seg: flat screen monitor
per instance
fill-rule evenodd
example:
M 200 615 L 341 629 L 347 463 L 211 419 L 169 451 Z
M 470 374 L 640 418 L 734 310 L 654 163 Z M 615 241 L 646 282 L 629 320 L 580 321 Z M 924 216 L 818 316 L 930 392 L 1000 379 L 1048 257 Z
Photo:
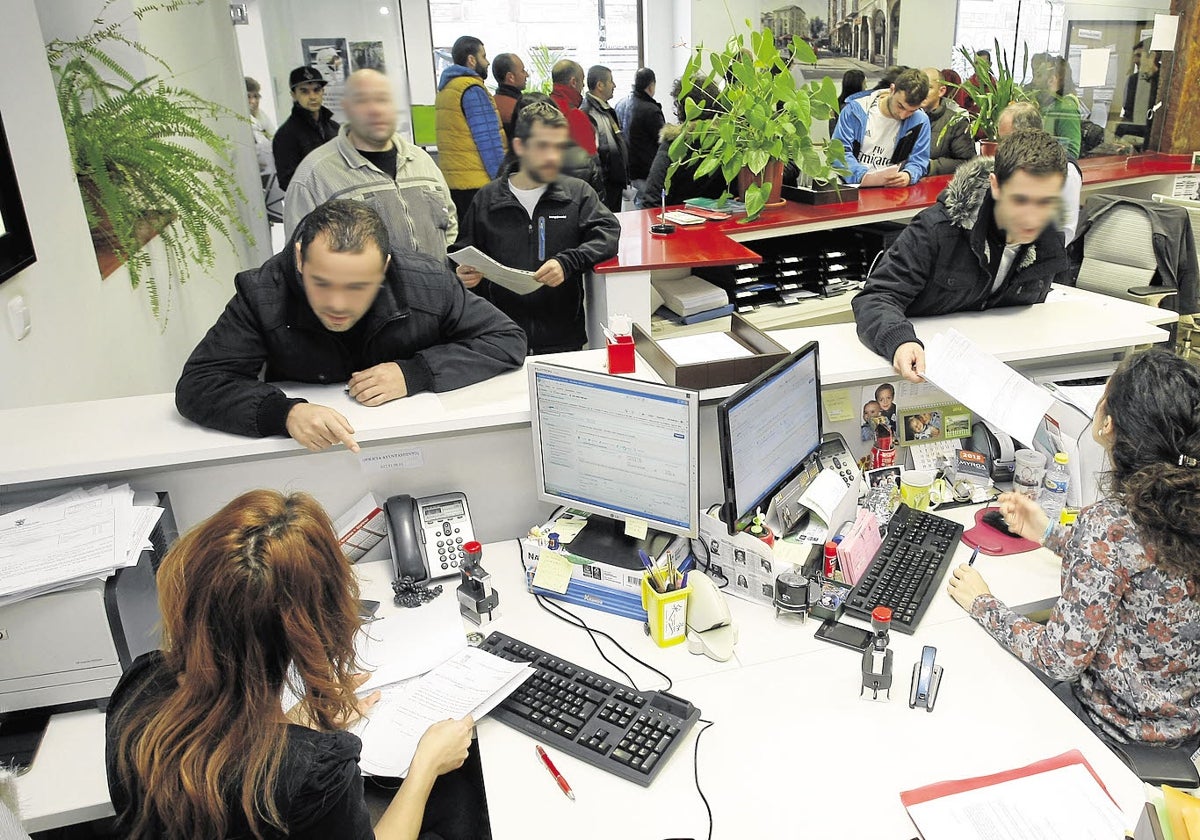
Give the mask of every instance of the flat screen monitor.
M 718 405 L 717 415 L 724 494 L 722 517 L 732 532 L 737 524 L 761 507 L 765 513 L 771 497 L 800 472 L 804 461 L 821 445 L 822 433 L 818 343 L 809 342 Z
M 587 372 L 542 362 L 528 364 L 537 493 L 542 500 L 598 514 L 620 522 L 635 519 L 645 520 L 657 531 L 693 537 L 698 534 L 699 500 L 699 439 L 698 394 L 693 391 L 599 373 Z

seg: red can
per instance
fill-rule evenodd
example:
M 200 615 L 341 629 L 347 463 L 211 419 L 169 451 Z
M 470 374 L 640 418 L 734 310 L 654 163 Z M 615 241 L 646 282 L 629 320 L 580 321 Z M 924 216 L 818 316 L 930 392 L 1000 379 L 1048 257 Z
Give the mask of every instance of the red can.
M 895 466 L 897 454 L 894 437 L 890 434 L 890 430 L 884 431 L 885 427 L 880 426 L 877 432 L 875 442 L 871 450 L 870 457 L 872 469 Z

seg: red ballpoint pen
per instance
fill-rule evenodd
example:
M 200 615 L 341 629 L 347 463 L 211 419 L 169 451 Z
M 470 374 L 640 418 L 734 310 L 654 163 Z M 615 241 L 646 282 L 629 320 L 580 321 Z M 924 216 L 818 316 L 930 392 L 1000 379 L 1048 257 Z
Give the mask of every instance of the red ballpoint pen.
M 541 746 L 537 745 L 535 749 L 540 760 L 546 768 L 554 777 L 559 787 L 571 801 L 575 801 L 575 797 L 570 786 L 566 780 L 557 769 Z

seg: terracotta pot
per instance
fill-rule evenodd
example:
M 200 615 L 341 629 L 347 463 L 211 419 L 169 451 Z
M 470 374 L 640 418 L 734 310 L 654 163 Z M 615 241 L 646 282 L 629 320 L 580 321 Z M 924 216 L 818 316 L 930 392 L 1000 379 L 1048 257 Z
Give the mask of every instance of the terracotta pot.
M 774 160 L 769 162 L 761 175 L 753 175 L 748 168 L 744 168 L 738 175 L 738 186 L 740 201 L 745 201 L 746 191 L 749 186 L 766 182 L 771 182 L 771 191 L 767 201 L 765 209 L 779 208 L 785 206 L 786 202 L 781 196 L 783 168 L 783 162 Z
M 980 140 L 980 155 L 987 157 L 995 157 L 998 147 L 998 141 L 986 140 Z

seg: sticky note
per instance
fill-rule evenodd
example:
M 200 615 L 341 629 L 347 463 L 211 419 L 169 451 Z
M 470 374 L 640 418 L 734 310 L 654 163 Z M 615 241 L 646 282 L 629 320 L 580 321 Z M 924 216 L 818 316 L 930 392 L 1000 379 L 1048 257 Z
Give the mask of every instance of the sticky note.
M 550 530 L 558 534 L 560 544 L 566 545 L 571 543 L 574 538 L 581 532 L 588 522 L 587 518 L 561 518 L 554 522 Z
M 1173 51 L 1175 44 L 1178 30 L 1179 16 L 1166 14 L 1155 14 L 1153 33 L 1149 49 L 1151 51 Z
M 855 416 L 851 399 L 851 393 L 849 389 L 837 389 L 822 392 L 822 401 L 828 418 L 831 423 L 853 420 Z
M 561 594 L 566 592 L 570 581 L 573 567 L 569 559 L 561 553 L 547 549 L 542 549 L 539 554 L 537 567 L 532 583 L 536 587 Z
M 628 517 L 625 522 L 625 535 L 637 539 L 641 540 L 646 538 L 648 531 L 648 521 L 644 519 L 636 517 Z

